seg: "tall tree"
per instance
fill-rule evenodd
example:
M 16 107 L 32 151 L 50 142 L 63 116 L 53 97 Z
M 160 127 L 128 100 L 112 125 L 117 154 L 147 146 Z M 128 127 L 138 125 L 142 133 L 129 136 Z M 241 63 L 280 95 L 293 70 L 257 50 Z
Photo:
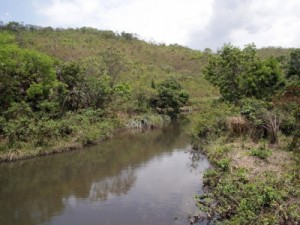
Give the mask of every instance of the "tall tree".
M 225 44 L 215 55 L 211 55 L 207 66 L 205 67 L 204 72 L 205 77 L 215 86 L 219 87 L 220 92 L 224 99 L 230 102 L 237 103 L 244 97 L 253 97 L 259 99 L 270 99 L 276 90 L 278 90 L 283 83 L 282 71 L 279 62 L 273 58 L 269 58 L 266 60 L 260 60 L 257 56 L 257 51 L 254 44 L 248 45 L 243 49 L 241 49 L 230 44 Z

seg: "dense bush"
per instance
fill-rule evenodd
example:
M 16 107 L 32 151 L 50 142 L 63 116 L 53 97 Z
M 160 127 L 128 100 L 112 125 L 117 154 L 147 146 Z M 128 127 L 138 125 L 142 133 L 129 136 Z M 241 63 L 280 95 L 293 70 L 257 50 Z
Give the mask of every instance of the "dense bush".
M 284 84 L 283 76 L 283 72 L 278 61 L 271 57 L 265 60 L 262 60 L 257 57 L 257 51 L 254 45 L 248 45 L 242 50 L 229 44 L 226 44 L 218 51 L 216 55 L 211 55 L 208 63 L 204 70 L 204 75 L 213 85 L 218 87 L 223 98 L 229 102 L 238 103 L 240 99 L 247 97 L 251 97 L 259 99 L 265 99 L 270 100 L 275 92 L 281 88 Z
M 214 139 L 224 132 L 228 130 L 227 121 L 227 117 L 232 115 L 237 114 L 237 108 L 226 103 L 219 103 L 215 102 L 217 103 L 211 104 L 203 105 L 200 112 L 194 117 L 192 122 L 193 124 L 193 129 L 192 133 L 196 135 L 195 136 L 194 138 L 199 139 L 197 138 L 204 139 Z
M 184 106 L 187 102 L 189 98 L 189 97 L 188 93 L 184 90 L 183 89 L 179 82 L 174 78 L 171 78 L 166 80 L 161 83 L 156 87 L 158 94 L 154 96 L 150 99 L 150 103 L 152 107 L 157 109 L 160 113 L 161 112 L 165 113 L 169 115 L 173 118 L 177 116 L 180 112 L 180 107 Z

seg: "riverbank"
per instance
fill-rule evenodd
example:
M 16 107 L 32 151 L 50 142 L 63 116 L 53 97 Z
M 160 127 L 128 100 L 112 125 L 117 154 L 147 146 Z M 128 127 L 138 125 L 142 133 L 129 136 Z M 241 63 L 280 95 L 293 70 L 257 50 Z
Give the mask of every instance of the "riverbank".
M 208 218 L 216 218 L 224 224 L 297 224 L 300 220 L 300 209 L 299 156 L 294 153 L 283 150 L 281 146 L 272 147 L 268 146 L 263 143 L 254 143 L 248 140 L 239 140 L 230 141 L 219 138 L 216 142 L 205 147 L 203 150 L 215 167 L 208 169 L 204 176 L 204 184 L 207 188 L 205 194 L 196 197 L 198 206 L 201 211 L 205 212 Z
M 298 224 L 300 220 L 300 159 L 299 152 L 288 150 L 288 144 L 291 138 L 283 135 L 279 136 L 280 141 L 276 144 L 269 144 L 269 140 L 263 139 L 254 140 L 245 132 L 237 133 L 228 124 L 228 118 L 232 118 L 236 111 L 233 107 L 221 105 L 209 107 L 199 114 L 193 121 L 193 142 L 194 148 L 205 153 L 213 166 L 205 172 L 204 178 L 205 194 L 196 196 L 196 201 L 201 213 L 195 216 L 195 221 L 203 219 L 213 219 L 216 223 L 225 224 Z
M 2 139 L 0 143 L 0 162 L 12 162 L 18 160 L 31 158 L 40 156 L 44 156 L 59 153 L 81 149 L 86 146 L 98 144 L 102 141 L 112 137 L 119 132 L 126 130 L 139 129 L 152 129 L 161 127 L 170 122 L 170 118 L 168 116 L 149 113 L 145 114 L 131 116 L 127 114 L 121 113 L 111 116 L 97 114 L 95 111 L 91 113 L 96 114 L 92 116 L 90 112 L 80 114 L 70 115 L 59 121 L 49 120 L 41 125 L 39 122 L 39 130 L 30 137 L 30 139 L 22 141 L 10 141 L 9 138 Z

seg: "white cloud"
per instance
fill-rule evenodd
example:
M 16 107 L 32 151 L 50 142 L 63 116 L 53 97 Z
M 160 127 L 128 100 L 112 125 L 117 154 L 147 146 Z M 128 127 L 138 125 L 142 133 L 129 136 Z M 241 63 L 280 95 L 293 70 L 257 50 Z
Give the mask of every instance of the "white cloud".
M 248 13 L 251 20 L 247 24 L 251 24 L 256 27 L 257 30 L 253 32 L 245 28 L 239 29 L 231 33 L 231 38 L 234 43 L 241 45 L 252 42 L 256 41 L 259 46 L 276 46 L 295 47 L 299 46 L 300 42 L 299 38 L 300 30 L 300 15 L 299 11 L 300 7 L 300 1 L 290 1 L 283 4 L 279 1 L 260 1 L 258 2 L 253 2 L 250 8 Z
M 2 13 L 0 16 L 0 20 L 4 22 L 9 22 L 11 20 L 11 16 L 9 12 L 4 12 L 6 13 Z
M 153 1 L 145 0 L 136 0 L 125 6 L 111 12 L 108 16 L 110 24 L 118 30 L 124 29 L 129 32 L 137 33 L 144 37 L 152 38 L 159 42 L 174 43 L 178 43 L 183 44 L 187 43 L 189 30 L 193 29 L 195 27 L 199 27 L 207 22 L 211 11 L 209 1 L 206 1 L 206 4 L 202 4 L 197 0 L 176 0 L 178 1 L 170 0 L 151 0 Z
M 292 47 L 299 47 L 300 43 L 299 35 L 300 33 L 300 2 L 297 0 L 291 0 L 283 2 L 279 0 L 266 0 L 262 1 L 256 0 L 227 0 L 225 4 L 223 0 L 215 0 L 214 3 L 212 16 L 208 25 L 205 29 L 200 29 L 191 31 L 191 41 L 189 42 L 189 46 L 202 49 L 208 47 L 215 49 L 222 46 L 226 42 L 230 42 L 235 45 L 242 46 L 246 44 L 254 42 L 259 47 L 273 46 Z
M 212 0 L 205 1 L 193 0 L 115 0 L 111 1 L 99 0 L 52 0 L 49 4 L 37 5 L 39 14 L 43 16 L 44 20 L 42 25 L 47 25 L 63 27 L 72 27 L 91 26 L 103 29 L 108 29 L 116 31 L 124 31 L 137 34 L 148 40 L 152 39 L 157 42 L 187 44 L 189 31 L 195 27 L 203 27 L 208 21 L 211 11 L 211 4 Z
M 167 43 L 176 43 L 199 49 L 203 49 L 207 47 L 214 49 L 220 47 L 226 42 L 230 42 L 236 45 L 242 46 L 248 43 L 254 42 L 258 47 L 267 46 L 300 47 L 300 40 L 298 37 L 300 33 L 300 1 L 296 0 L 291 0 L 283 2 L 279 0 L 201 0 L 86 0 L 49 0 L 48 3 L 35 3 L 42 20 L 41 25 L 63 27 L 76 27 L 89 26 L 101 29 L 107 29 L 120 32 L 123 31 L 137 34 L 144 39 Z
M 42 21 L 43 24 L 48 25 L 60 27 L 73 27 L 88 26 L 86 25 L 92 26 L 96 23 L 99 18 L 98 14 L 103 14 L 104 8 L 98 1 L 94 0 L 83 0 L 85 1 L 75 0 L 66 1 L 64 0 L 51 0 L 51 2 L 46 4 L 35 3 L 36 7 L 38 7 L 38 13 L 44 17 L 44 21 Z

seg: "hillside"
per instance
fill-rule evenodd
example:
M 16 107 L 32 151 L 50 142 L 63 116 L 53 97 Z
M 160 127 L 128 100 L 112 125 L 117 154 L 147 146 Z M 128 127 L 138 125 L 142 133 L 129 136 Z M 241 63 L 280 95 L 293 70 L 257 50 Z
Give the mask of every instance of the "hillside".
M 86 76 L 101 76 L 105 67 L 101 56 L 107 49 L 111 49 L 122 56 L 122 63 L 126 66 L 118 78 L 121 81 L 129 82 L 133 87 L 150 86 L 152 80 L 159 83 L 168 77 L 173 76 L 177 78 L 188 91 L 192 102 L 200 98 L 214 96 L 216 92 L 201 75 L 201 70 L 208 60 L 208 54 L 177 45 L 152 44 L 138 39 L 133 34 L 125 33 L 118 34 L 111 31 L 102 31 L 91 28 L 69 29 L 61 29 L 46 28 L 42 29 L 35 29 L 31 30 L 25 29 L 19 29 L 15 33 L 17 42 L 23 47 L 37 50 L 64 61 L 77 61 L 83 68 L 87 68 Z

